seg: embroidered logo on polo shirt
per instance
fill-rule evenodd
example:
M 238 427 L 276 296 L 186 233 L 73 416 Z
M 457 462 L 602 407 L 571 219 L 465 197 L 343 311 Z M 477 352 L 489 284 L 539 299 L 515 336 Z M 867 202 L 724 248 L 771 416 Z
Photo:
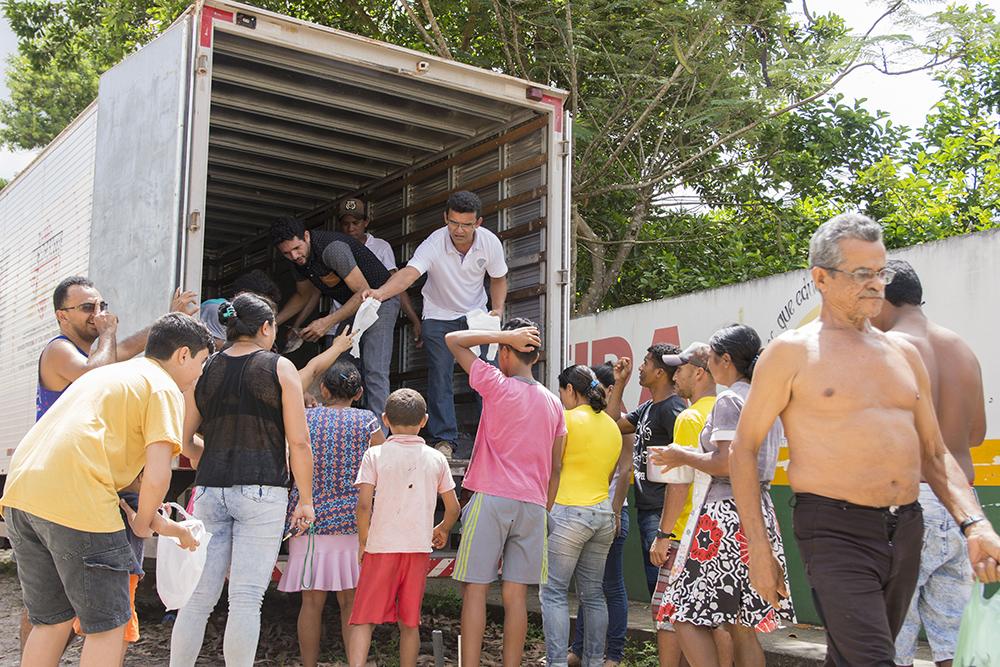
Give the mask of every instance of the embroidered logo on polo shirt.
M 478 267 L 482 270 L 484 268 L 487 262 L 486 258 L 482 257 L 479 257 L 476 262 Z

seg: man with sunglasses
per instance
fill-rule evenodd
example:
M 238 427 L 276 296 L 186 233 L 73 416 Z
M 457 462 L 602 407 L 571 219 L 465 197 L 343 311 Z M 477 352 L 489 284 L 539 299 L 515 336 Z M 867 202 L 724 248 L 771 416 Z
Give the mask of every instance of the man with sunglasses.
M 118 318 L 108 310 L 108 305 L 90 280 L 81 276 L 71 276 L 59 283 L 53 292 L 53 303 L 60 334 L 48 342 L 42 351 L 39 360 L 39 377 L 36 398 L 36 420 L 40 419 L 71 383 L 87 372 L 101 366 L 133 358 L 144 350 L 149 332 L 149 326 L 121 341 L 116 340 Z M 197 295 L 191 291 L 181 291 L 178 287 L 172 298 L 170 311 L 190 314 Z
M 502 242 L 491 231 L 482 227 L 482 203 L 478 196 L 469 191 L 456 191 L 449 196 L 444 213 L 445 226 L 435 231 L 417 247 L 407 266 L 397 272 L 382 286 L 365 294 L 383 300 L 400 294 L 426 273 L 427 279 L 423 289 L 422 337 L 428 360 L 428 440 L 447 456 L 451 457 L 458 438 L 453 389 L 455 360 L 445 344 L 446 333 L 468 329 L 465 315 L 471 311 L 486 309 L 488 299 L 483 282 L 488 275 L 490 281 L 490 314 L 502 318 L 507 296 L 507 267 Z
M 39 357 L 36 399 L 36 422 L 44 415 L 71 384 L 87 372 L 106 365 L 133 358 L 145 349 L 150 329 L 147 327 L 120 342 L 116 340 L 118 318 L 108 310 L 108 304 L 102 298 L 92 281 L 82 276 L 70 276 L 59 283 L 53 293 L 53 303 L 60 334 L 46 344 Z M 178 288 L 173 295 L 170 311 L 190 314 L 197 295 L 191 291 L 182 291 Z M 25 610 L 20 621 L 20 642 L 22 650 L 32 629 Z
M 731 480 L 747 546 L 751 583 L 761 596 L 775 607 L 788 595 L 781 564 L 772 551 L 761 510 L 761 487 L 757 469 L 757 452 L 775 418 L 781 417 L 788 443 L 788 478 L 795 497 L 793 528 L 816 606 L 827 632 L 827 665 L 895 665 L 894 640 L 904 621 L 919 576 L 924 520 L 918 497 L 923 478 L 965 536 L 968 554 L 977 578 L 986 583 L 1000 581 L 1000 538 L 986 519 L 965 474 L 945 444 L 934 410 L 932 381 L 915 345 L 877 330 L 870 322 L 882 311 L 886 285 L 894 280 L 895 270 L 887 265 L 881 227 L 865 215 L 843 214 L 821 225 L 810 241 L 811 276 L 823 299 L 818 320 L 773 339 L 760 356 L 729 454 Z

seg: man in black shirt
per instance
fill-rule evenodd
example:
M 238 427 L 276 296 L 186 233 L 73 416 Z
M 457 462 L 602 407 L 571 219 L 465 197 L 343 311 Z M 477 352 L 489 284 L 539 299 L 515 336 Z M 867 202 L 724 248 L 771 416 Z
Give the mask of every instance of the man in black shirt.
M 643 562 L 650 595 L 654 593 L 659 569 L 650 562 L 649 550 L 655 538 L 669 536 L 660 534 L 660 521 L 667 484 L 646 481 L 646 468 L 649 446 L 667 446 L 672 443 L 675 418 L 687 407 L 686 401 L 676 394 L 673 378 L 676 369 L 663 363 L 663 354 L 676 355 L 682 351 L 675 345 L 660 343 L 650 347 L 639 368 L 639 384 L 650 390 L 652 398 L 618 420 L 618 426 L 623 434 L 635 433 L 633 460 L 636 506 L 641 539 Z M 623 390 L 631 374 L 631 360 L 622 357 L 615 365 L 615 383 L 609 400 L 608 413 L 619 414 Z
M 276 316 L 279 325 L 296 316 L 295 326 L 300 326 L 315 309 L 322 294 L 344 305 L 314 320 L 300 332 L 304 340 L 318 340 L 342 322 L 350 321 L 362 303 L 362 295 L 366 290 L 380 288 L 389 278 L 390 274 L 380 260 L 365 246 L 349 235 L 339 232 L 320 230 L 306 231 L 301 220 L 289 216 L 277 219 L 271 226 L 272 241 L 285 258 L 292 262 L 296 275 L 296 293 Z M 364 333 L 361 339 L 361 352 L 367 407 L 381 417 L 389 391 L 389 371 L 392 354 L 393 332 L 400 308 L 397 296 L 383 302 L 378 311 L 378 319 Z

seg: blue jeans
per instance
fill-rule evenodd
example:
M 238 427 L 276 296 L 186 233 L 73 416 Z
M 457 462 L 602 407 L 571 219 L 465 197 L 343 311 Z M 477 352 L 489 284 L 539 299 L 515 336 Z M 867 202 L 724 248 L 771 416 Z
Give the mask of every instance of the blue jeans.
M 539 588 L 548 665 L 562 667 L 566 665 L 570 630 L 568 592 L 571 581 L 575 574 L 579 605 L 587 611 L 588 625 L 584 639 L 582 660 L 584 667 L 599 667 L 603 666 L 608 619 L 608 611 L 602 585 L 606 559 L 615 535 L 615 522 L 609 499 L 592 506 L 576 506 L 554 505 L 550 513 L 551 530 L 548 540 L 548 580 Z
M 454 400 L 454 378 L 455 360 L 445 342 L 445 335 L 450 332 L 467 330 L 466 318 L 462 317 L 455 320 L 445 320 L 423 319 L 422 324 L 422 338 L 427 357 L 428 373 L 427 401 L 428 413 L 427 431 L 429 444 L 445 441 L 455 445 L 458 439 L 458 431 Z M 481 399 L 478 394 L 474 392 L 478 405 Z M 488 346 L 483 346 L 484 357 Z
M 201 487 L 194 506 L 194 515 L 204 522 L 206 530 L 211 534 L 204 571 L 188 604 L 179 610 L 171 636 L 170 667 L 193 667 L 201 649 L 207 621 L 219 598 L 228 574 L 229 582 L 229 609 L 223 647 L 226 667 L 252 667 L 257 649 L 260 625 L 260 608 L 276 562 L 284 527 L 288 496 L 288 489 L 272 486 L 245 485 L 226 488 Z
M 637 510 L 637 516 L 639 527 L 642 550 L 642 556 L 646 578 L 650 596 L 655 592 L 659 569 L 650 562 L 649 551 L 659 529 L 661 517 L 661 510 Z
M 629 532 L 629 514 L 626 508 L 621 513 L 621 531 L 619 536 L 614 539 L 607 557 L 604 573 L 603 589 L 607 604 L 608 620 L 605 653 L 605 660 L 621 662 L 623 659 L 628 617 L 628 601 L 623 570 L 624 545 Z M 571 651 L 578 656 L 582 656 L 586 623 L 585 616 L 585 607 L 581 605 L 578 610 L 573 641 Z
M 362 372 L 365 389 L 365 403 L 367 408 L 374 412 L 380 423 L 390 388 L 389 374 L 393 352 L 394 330 L 400 308 L 399 299 L 394 297 L 382 303 L 378 311 L 378 319 L 363 333 L 360 343 Z

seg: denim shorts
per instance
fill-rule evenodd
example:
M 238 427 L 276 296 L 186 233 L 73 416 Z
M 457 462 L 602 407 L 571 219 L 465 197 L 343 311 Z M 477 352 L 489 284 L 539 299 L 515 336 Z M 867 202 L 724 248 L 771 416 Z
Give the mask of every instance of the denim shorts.
M 105 632 L 125 625 L 132 617 L 129 595 L 129 575 L 133 554 L 124 530 L 112 533 L 90 533 L 62 526 L 9 506 L 5 512 L 7 530 L 17 561 L 18 574 L 29 619 L 33 625 L 56 625 L 78 617 L 82 631 L 86 634 Z

